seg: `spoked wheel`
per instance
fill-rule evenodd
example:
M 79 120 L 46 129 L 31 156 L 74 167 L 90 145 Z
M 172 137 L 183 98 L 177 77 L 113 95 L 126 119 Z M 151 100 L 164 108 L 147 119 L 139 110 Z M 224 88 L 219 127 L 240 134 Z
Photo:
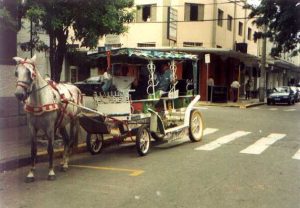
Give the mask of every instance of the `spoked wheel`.
M 139 128 L 137 133 L 136 136 L 136 145 L 137 151 L 140 156 L 143 156 L 147 154 L 150 148 L 151 138 L 151 137 L 147 128 L 145 125 L 144 125 Z
M 88 134 L 90 133 L 87 134 L 86 143 L 87 147 L 89 151 L 92 155 L 97 154 L 99 154 L 101 152 L 103 145 L 103 134 Z
M 192 142 L 196 142 L 201 140 L 203 135 L 204 128 L 204 124 L 202 118 L 201 112 L 197 110 L 193 110 L 190 115 L 190 120 L 189 133 L 189 137 Z

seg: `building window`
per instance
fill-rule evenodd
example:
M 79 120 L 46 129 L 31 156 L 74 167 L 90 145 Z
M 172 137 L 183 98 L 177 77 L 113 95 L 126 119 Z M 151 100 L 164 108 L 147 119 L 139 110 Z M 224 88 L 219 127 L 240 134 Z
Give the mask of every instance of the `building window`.
M 247 38 L 248 40 L 252 40 L 252 29 L 250 28 L 248 28 Z
M 185 3 L 185 21 L 203 21 L 204 19 L 204 5 L 202 4 L 195 4 Z
M 199 47 L 203 46 L 203 43 L 199 42 L 183 42 L 183 47 Z
M 243 23 L 241 22 L 239 22 L 238 29 L 238 35 L 242 36 L 243 30 Z
M 222 48 L 222 46 L 218 45 L 215 46 L 218 48 Z
M 112 49 L 115 48 L 121 48 L 121 44 L 120 43 L 118 44 L 105 44 L 105 47 Z
M 153 42 L 150 42 L 146 43 L 137 43 L 137 47 L 156 47 L 156 44 Z
M 149 21 L 150 19 L 148 18 L 151 18 L 151 6 L 144 6 L 142 9 L 142 20 L 145 21 Z
M 156 21 L 156 5 L 139 5 L 138 7 L 137 5 L 136 21 L 139 22 L 152 22 Z
M 224 12 L 222 10 L 218 9 L 218 21 L 217 22 L 218 26 L 222 26 L 223 24 L 223 18 Z
M 233 20 L 232 16 L 228 15 L 227 20 L 227 28 L 230 32 L 232 29 L 232 18 Z

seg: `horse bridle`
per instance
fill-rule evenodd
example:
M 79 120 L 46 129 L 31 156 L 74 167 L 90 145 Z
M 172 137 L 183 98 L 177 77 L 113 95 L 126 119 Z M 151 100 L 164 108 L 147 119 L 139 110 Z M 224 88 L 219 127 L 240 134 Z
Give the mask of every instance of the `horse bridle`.
M 30 95 L 32 92 L 37 91 L 38 91 L 44 88 L 48 85 L 50 84 L 48 83 L 44 86 L 40 88 L 33 90 L 29 91 L 30 87 L 32 83 L 33 82 L 29 82 L 17 80 L 16 82 L 16 86 L 20 86 L 20 87 L 24 88 L 25 92 L 26 90 L 27 95 Z M 28 70 L 29 70 L 29 71 L 31 75 L 31 80 L 33 81 L 36 77 L 35 64 L 29 62 L 25 60 L 20 62 L 19 65 L 21 64 L 22 65 Z M 34 68 L 30 69 L 32 68 L 28 68 L 24 65 L 27 64 L 28 64 L 32 66 Z

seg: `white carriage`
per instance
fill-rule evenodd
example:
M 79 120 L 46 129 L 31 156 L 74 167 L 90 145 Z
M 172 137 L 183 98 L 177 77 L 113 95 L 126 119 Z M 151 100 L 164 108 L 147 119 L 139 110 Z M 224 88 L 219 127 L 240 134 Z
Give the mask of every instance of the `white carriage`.
M 151 145 L 151 137 L 155 140 L 155 144 L 159 144 L 176 140 L 181 138 L 188 134 L 191 141 L 195 142 L 201 140 L 203 133 L 204 125 L 201 114 L 196 105 L 201 96 L 195 95 L 196 86 L 191 78 L 196 77 L 197 71 L 196 67 L 197 61 L 197 56 L 191 55 L 184 53 L 166 52 L 153 50 L 131 49 L 119 49 L 111 51 L 108 58 L 106 53 L 91 54 L 91 58 L 100 62 L 108 60 L 118 65 L 123 64 L 132 66 L 131 75 L 128 75 L 128 69 L 126 76 L 113 76 L 117 67 L 112 67 L 111 73 L 113 90 L 106 92 L 95 92 L 93 97 L 96 104 L 96 109 L 83 108 L 89 111 L 80 118 L 81 125 L 87 132 L 87 147 L 92 154 L 96 154 L 100 152 L 103 146 L 104 138 L 107 134 L 115 141 L 121 142 L 130 137 L 136 144 L 137 153 L 142 156 L 147 154 Z M 169 79 L 168 90 L 164 91 L 160 90 L 156 72 L 156 64 L 169 62 L 168 67 L 170 71 L 168 77 L 163 80 Z M 178 80 L 177 66 L 185 61 L 189 61 L 191 66 L 188 79 Z M 135 87 L 135 91 L 132 87 L 135 81 L 140 81 L 141 86 Z M 146 81 L 142 76 L 147 77 Z M 139 96 L 135 95 L 139 91 Z

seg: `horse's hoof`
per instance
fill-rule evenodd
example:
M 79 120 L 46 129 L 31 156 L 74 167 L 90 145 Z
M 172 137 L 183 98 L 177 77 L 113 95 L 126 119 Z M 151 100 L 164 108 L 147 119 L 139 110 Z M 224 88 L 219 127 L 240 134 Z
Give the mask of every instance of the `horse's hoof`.
M 33 177 L 26 177 L 25 181 L 26 183 L 30 183 L 35 181 L 35 178 Z
M 54 181 L 56 178 L 56 176 L 54 175 L 48 175 L 48 180 L 50 181 Z

